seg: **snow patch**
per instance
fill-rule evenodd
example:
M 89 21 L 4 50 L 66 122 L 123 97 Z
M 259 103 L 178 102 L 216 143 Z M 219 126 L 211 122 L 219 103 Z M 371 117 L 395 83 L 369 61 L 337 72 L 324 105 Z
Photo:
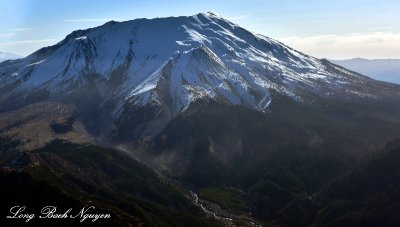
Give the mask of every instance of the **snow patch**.
M 32 66 L 37 65 L 45 61 L 46 60 L 42 60 L 40 61 L 26 65 L 26 67 L 28 67 Z
M 87 38 L 87 36 L 83 36 L 75 38 L 75 40 L 86 40 Z

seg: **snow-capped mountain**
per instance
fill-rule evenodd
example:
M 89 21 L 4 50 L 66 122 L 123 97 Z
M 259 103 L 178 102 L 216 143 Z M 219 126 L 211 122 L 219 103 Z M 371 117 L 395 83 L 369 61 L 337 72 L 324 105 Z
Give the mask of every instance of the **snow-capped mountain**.
M 86 108 L 89 102 L 92 110 L 107 109 L 107 119 L 132 120 L 131 114 L 139 109 L 151 109 L 151 116 L 144 114 L 140 117 L 167 120 L 188 108 L 190 104 L 197 100 L 211 99 L 225 104 L 242 105 L 261 111 L 266 111 L 273 100 L 271 93 L 285 95 L 302 102 L 313 103 L 313 97 L 353 96 L 358 97 L 373 96 L 365 85 L 370 79 L 339 67 L 324 60 L 320 60 L 301 53 L 273 39 L 250 32 L 231 22 L 213 13 L 202 13 L 192 16 L 149 19 L 139 19 L 123 22 L 109 22 L 96 28 L 74 31 L 58 44 L 40 50 L 25 58 L 0 64 L 0 101 L 5 109 L 46 99 L 55 100 L 74 100 Z
M 2 62 L 6 60 L 12 60 L 17 59 L 22 57 L 20 56 L 15 54 L 4 52 L 0 52 L 0 62 Z

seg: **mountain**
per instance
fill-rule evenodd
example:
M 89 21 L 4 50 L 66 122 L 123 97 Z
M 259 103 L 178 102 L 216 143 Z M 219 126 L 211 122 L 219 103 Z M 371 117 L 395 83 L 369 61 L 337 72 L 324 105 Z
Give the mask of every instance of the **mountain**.
M 188 225 L 209 226 L 222 225 L 309 226 L 316 224 L 333 223 L 339 216 L 325 214 L 326 206 L 340 199 L 324 192 L 334 182 L 368 163 L 376 156 L 383 153 L 384 147 L 400 136 L 400 85 L 377 81 L 322 59 L 318 59 L 299 52 L 275 40 L 249 31 L 213 13 L 201 13 L 193 16 L 146 19 L 119 22 L 111 21 L 99 27 L 75 31 L 55 45 L 41 49 L 23 59 L 0 63 L 0 166 L 3 170 L 1 181 L 11 184 L 7 192 L 14 192 L 23 180 L 29 182 L 33 192 L 47 191 L 67 204 L 84 205 L 93 203 L 117 216 L 112 223 L 118 225 L 183 226 Z M 375 193 L 361 187 L 353 187 L 369 195 Z M 25 191 L 13 196 L 30 197 Z M 356 220 L 364 224 L 366 219 L 360 218 Z M 11 181 L 14 177 L 22 180 Z
M 400 84 L 400 59 L 374 59 L 372 60 L 360 58 L 353 58 L 355 59 L 341 60 L 329 60 L 331 62 L 349 69 L 371 77 L 377 80 L 386 81 L 388 82 Z
M 0 52 L 0 62 L 2 62 L 6 60 L 12 60 L 16 59 L 21 58 L 21 56 L 10 53 L 2 52 Z
M 108 137 L 111 132 L 119 139 L 137 138 L 157 133 L 171 119 L 184 110 L 195 101 L 208 99 L 232 105 L 241 105 L 260 111 L 267 111 L 272 99 L 271 93 L 274 92 L 305 103 L 312 103 L 316 97 L 354 97 L 373 96 L 367 83 L 375 84 L 369 79 L 329 63 L 300 53 L 272 39 L 252 33 L 214 14 L 210 13 L 186 17 L 151 19 L 141 19 L 124 22 L 110 22 L 102 26 L 86 30 L 75 31 L 56 45 L 42 49 L 23 59 L 0 65 L 1 102 L 3 111 L 8 110 L 42 100 L 67 100 L 80 103 L 83 112 L 101 112 L 97 119 L 93 119 L 92 132 Z M 127 136 L 123 131 L 126 126 L 135 127 L 136 131 Z M 111 124 L 117 124 L 117 132 L 112 131 Z M 148 122 L 142 126 L 143 119 Z

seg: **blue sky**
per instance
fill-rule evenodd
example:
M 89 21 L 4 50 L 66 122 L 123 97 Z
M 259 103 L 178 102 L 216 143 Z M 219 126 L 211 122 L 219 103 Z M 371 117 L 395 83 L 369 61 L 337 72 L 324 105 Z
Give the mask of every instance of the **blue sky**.
M 183 1 L 173 0 L 149 0 L 145 1 L 123 0 L 103 1 L 97 0 L 0 0 L 0 51 L 5 51 L 23 55 L 29 54 L 43 46 L 53 45 L 74 30 L 98 26 L 112 19 L 117 20 L 127 20 L 144 17 L 148 18 L 187 15 L 192 15 L 202 12 L 212 11 L 252 31 L 280 40 L 297 49 L 314 56 L 338 59 L 355 57 L 378 58 L 400 58 L 400 1 L 392 0 L 306 0 L 302 1 L 290 0 L 207 0 L 197 1 L 187 0 Z

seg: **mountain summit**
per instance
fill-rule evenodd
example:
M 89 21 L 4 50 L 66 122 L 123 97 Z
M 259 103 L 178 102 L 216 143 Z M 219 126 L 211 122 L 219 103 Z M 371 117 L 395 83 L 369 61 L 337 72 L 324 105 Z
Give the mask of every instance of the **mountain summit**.
M 25 58 L 0 64 L 0 101 L 3 111 L 12 109 L 34 102 L 46 100 L 66 100 L 77 103 L 85 113 L 91 112 L 102 116 L 99 122 L 129 122 L 136 113 L 135 120 L 153 122 L 143 127 L 155 131 L 179 113 L 187 109 L 191 103 L 201 100 L 213 100 L 219 103 L 245 106 L 265 113 L 273 100 L 272 93 L 287 96 L 302 103 L 313 103 L 316 97 L 374 97 L 367 85 L 372 80 L 325 61 L 301 53 L 273 39 L 250 32 L 214 13 L 201 13 L 193 16 L 146 19 L 139 19 L 123 22 L 111 21 L 101 26 L 85 30 L 74 31 L 56 45 L 41 49 Z M 137 112 L 143 113 L 138 117 Z

